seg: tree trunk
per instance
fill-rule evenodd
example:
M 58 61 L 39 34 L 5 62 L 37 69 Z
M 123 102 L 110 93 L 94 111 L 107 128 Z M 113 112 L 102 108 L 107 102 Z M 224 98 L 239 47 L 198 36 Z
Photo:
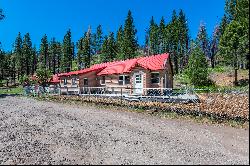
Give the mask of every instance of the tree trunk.
M 235 68 L 235 74 L 234 72 L 235 78 L 234 85 L 237 86 L 238 85 L 238 81 L 237 77 L 238 73 L 237 74 L 238 69 Z
M 211 67 L 214 68 L 215 66 L 214 54 L 213 56 L 212 54 L 211 59 Z

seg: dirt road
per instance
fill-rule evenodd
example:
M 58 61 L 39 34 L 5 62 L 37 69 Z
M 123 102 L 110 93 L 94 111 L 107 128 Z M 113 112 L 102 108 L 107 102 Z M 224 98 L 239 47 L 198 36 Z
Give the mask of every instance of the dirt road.
M 28 98 L 16 97 L 2 97 L 0 99 L 0 164 L 249 164 L 249 130 L 232 128 L 223 126 L 212 126 L 185 121 L 164 119 L 147 115 L 130 112 L 125 112 L 118 110 L 108 110 L 74 105 L 40 101 Z

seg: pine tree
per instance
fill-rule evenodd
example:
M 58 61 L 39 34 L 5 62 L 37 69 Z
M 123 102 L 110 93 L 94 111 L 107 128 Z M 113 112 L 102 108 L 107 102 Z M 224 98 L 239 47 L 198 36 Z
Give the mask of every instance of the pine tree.
M 77 43 L 76 45 L 77 47 L 77 62 L 78 68 L 79 70 L 83 68 L 83 38 L 80 38 Z
M 125 59 L 127 59 L 134 58 L 137 54 L 137 49 L 138 47 L 136 35 L 137 31 L 135 28 L 134 22 L 131 11 L 129 9 L 127 17 L 125 21 L 124 29 L 123 46 L 123 52 Z
M 100 25 L 98 25 L 96 33 L 96 53 L 99 54 L 100 53 L 103 41 L 103 37 L 102 26 Z
M 173 60 L 174 66 L 174 73 L 177 74 L 178 74 L 179 70 L 178 61 L 178 50 L 179 36 L 178 19 L 175 9 L 174 11 L 173 9 L 172 18 L 169 28 L 170 30 L 169 34 L 170 33 L 171 42 L 170 45 L 170 51 L 172 54 L 172 56 L 171 56 Z
M 14 52 L 16 59 L 16 68 L 18 79 L 19 81 L 20 76 L 24 75 L 24 60 L 22 52 L 22 40 L 21 33 L 19 32 L 17 37 L 15 41 L 14 48 Z
M 31 70 L 31 74 L 34 75 L 34 74 L 37 69 L 37 61 L 38 63 L 37 57 L 37 53 L 35 45 L 32 49 L 32 56 L 31 65 L 32 63 Z
M 40 50 L 39 53 L 40 51 L 39 62 L 39 68 L 42 69 L 48 69 L 49 55 L 49 50 L 48 46 L 49 48 L 48 41 L 46 33 L 41 40 Z
M 185 64 L 184 65 L 186 58 L 187 60 L 187 56 L 189 45 L 189 39 L 188 34 L 189 28 L 188 30 L 187 20 L 185 15 L 183 11 L 184 10 L 180 10 L 178 18 L 178 24 L 177 28 L 178 34 L 178 49 L 177 47 L 178 62 L 180 70 L 181 73 L 183 69 Z
M 206 57 L 209 57 L 209 48 L 208 50 L 209 42 L 208 37 L 205 25 L 202 23 L 201 22 L 199 29 L 198 35 L 197 36 L 197 40 L 199 45 Z
M 59 73 L 60 71 L 61 64 L 63 52 L 62 54 L 62 44 L 60 42 L 56 42 L 57 57 L 56 58 L 57 62 L 56 60 L 56 73 Z
M 220 37 L 220 30 L 219 26 L 216 26 L 213 32 L 212 40 L 211 40 L 209 48 L 210 49 L 210 53 L 211 67 L 214 68 L 215 66 L 215 55 L 217 54 L 218 50 L 219 41 Z
M 159 45 L 159 48 L 158 53 L 165 53 L 166 51 L 166 41 L 165 37 L 166 29 L 164 17 L 163 16 L 160 22 L 159 29 L 159 39 L 158 37 L 159 43 L 158 41 Z
M 0 74 L 1 72 L 0 77 L 0 81 L 4 79 L 4 75 L 5 71 L 4 72 L 5 68 L 5 55 L 4 51 L 2 51 L 1 47 L 0 50 L 0 60 L 1 58 L 0 65 Z
M 124 55 L 125 56 L 123 49 L 123 43 L 124 33 L 123 28 L 124 27 L 120 26 L 117 32 L 116 37 L 116 41 L 117 55 L 117 59 L 123 60 L 125 59 Z
M 104 36 L 104 40 L 102 46 L 101 57 L 101 61 L 102 63 L 107 62 L 108 62 L 108 57 L 107 59 L 108 55 L 108 49 L 109 51 L 108 44 L 108 37 L 106 36 Z
M 109 35 L 108 40 L 108 52 L 109 58 L 108 56 L 108 61 L 112 61 L 116 59 L 118 58 L 116 58 L 117 52 L 116 43 L 115 41 L 114 34 L 112 31 Z
M 186 70 L 187 71 L 185 71 L 189 78 L 191 83 L 195 86 L 203 86 L 207 84 L 208 78 L 208 67 L 205 56 L 204 52 L 203 52 L 198 43 L 196 44 L 194 43 L 192 50 L 192 52 L 189 59 L 188 66 Z
M 70 28 L 66 33 L 64 37 L 62 48 L 62 58 L 60 64 L 60 71 L 63 72 L 67 72 L 71 71 L 73 58 L 73 51 L 72 44 L 71 33 Z
M 230 22 L 236 18 L 237 8 L 236 10 L 237 1 L 239 0 L 226 0 L 225 5 L 225 10 L 226 14 L 230 21 Z
M 156 54 L 159 52 L 159 30 L 158 25 L 154 22 L 154 18 L 152 16 L 150 23 L 149 33 L 150 45 L 150 53 L 155 55 Z
M 223 55 L 225 61 L 233 66 L 234 66 L 235 72 L 235 79 L 234 84 L 236 85 L 238 84 L 237 73 L 237 72 L 239 68 L 239 62 L 243 57 L 245 50 L 243 50 L 241 49 L 242 41 L 242 37 L 244 33 L 244 28 L 238 21 L 234 21 L 234 19 L 226 28 L 224 33 L 220 39 L 219 49 L 220 51 L 220 55 Z
M 58 51 L 58 43 L 55 38 L 52 38 L 52 39 L 49 46 L 49 52 L 51 59 L 50 57 L 51 62 L 50 60 L 51 66 L 51 70 L 53 74 L 56 74 L 58 69 L 58 56 L 60 53 Z
M 23 41 L 23 45 L 22 49 L 23 55 L 25 59 L 25 65 L 26 75 L 27 75 L 31 74 L 32 62 L 32 44 L 29 33 L 25 34 Z
M 118 59 L 120 58 L 116 56 L 118 55 L 117 52 L 117 45 L 114 37 L 114 33 L 112 32 L 108 35 L 110 36 L 105 36 L 104 39 L 102 47 L 101 56 L 101 62 L 109 62 L 113 61 L 117 59 Z
M 149 54 L 150 48 L 149 49 L 150 44 L 149 33 L 149 29 L 146 29 L 145 32 L 145 39 L 144 50 L 144 54 L 148 56 L 149 56 L 150 52 Z
M 10 56 L 10 65 L 11 73 L 12 83 L 15 84 L 16 84 L 16 57 L 14 53 L 11 53 Z
M 89 28 L 87 32 L 84 34 L 83 43 L 83 49 L 82 51 L 83 55 L 83 60 L 84 66 L 85 68 L 89 68 L 91 64 L 91 28 Z
M 220 38 L 222 36 L 224 32 L 226 27 L 229 23 L 229 21 L 226 15 L 224 14 L 221 20 L 219 27 L 219 32 Z

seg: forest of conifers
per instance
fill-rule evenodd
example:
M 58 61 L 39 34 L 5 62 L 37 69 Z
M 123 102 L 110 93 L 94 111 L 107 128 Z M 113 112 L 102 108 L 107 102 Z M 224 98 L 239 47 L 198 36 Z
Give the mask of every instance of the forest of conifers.
M 186 72 L 192 77 L 195 73 L 191 73 L 195 68 L 200 73 L 199 78 L 206 80 L 207 76 L 207 67 L 214 67 L 218 65 L 232 66 L 236 72 L 240 68 L 249 69 L 249 0 L 226 0 L 225 5 L 225 13 L 218 25 L 214 27 L 213 35 L 208 36 L 205 24 L 201 22 L 196 39 L 191 39 L 189 30 L 188 19 L 185 14 L 185 11 L 181 10 L 172 12 L 171 20 L 167 23 L 162 16 L 160 23 L 155 22 L 153 15 L 146 32 L 144 45 L 139 45 L 136 36 L 137 31 L 134 22 L 133 16 L 131 11 L 129 11 L 123 25 L 116 32 L 112 32 L 104 35 L 100 24 L 93 33 L 91 26 L 75 44 L 72 40 L 71 29 L 66 32 L 63 41 L 57 41 L 56 38 L 48 39 L 45 33 L 38 48 L 32 44 L 31 38 L 29 33 L 23 34 L 19 33 L 13 41 L 13 50 L 6 52 L 0 47 L 0 81 L 5 80 L 9 80 L 14 83 L 24 76 L 32 76 L 39 70 L 44 70 L 49 71 L 53 74 L 71 71 L 89 67 L 94 64 L 99 63 L 117 60 L 123 60 L 140 56 L 152 55 L 169 52 L 171 56 L 171 60 L 175 74 Z M 0 20 L 6 19 L 4 11 L 0 10 Z M 196 84 L 203 83 L 202 81 Z

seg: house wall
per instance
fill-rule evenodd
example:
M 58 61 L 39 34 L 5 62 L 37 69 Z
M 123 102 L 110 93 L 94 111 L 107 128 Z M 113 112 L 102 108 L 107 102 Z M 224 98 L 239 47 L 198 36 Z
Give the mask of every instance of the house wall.
M 79 76 L 75 75 L 71 75 L 73 76 L 68 76 L 60 77 L 60 84 L 61 94 L 66 94 L 77 93 L 75 92 L 79 91 Z M 72 85 L 72 78 L 76 78 L 76 84 L 74 85 Z M 67 83 L 65 86 L 64 83 L 64 79 L 67 79 Z
M 73 76 L 60 77 L 60 87 L 78 87 L 79 85 L 79 76 L 75 75 L 71 75 Z M 76 85 L 72 86 L 72 78 L 76 78 Z M 64 79 L 67 79 L 67 85 L 64 85 Z
M 96 81 L 97 76 L 97 72 L 95 71 L 91 72 L 82 74 L 79 75 L 79 86 L 82 87 L 98 87 L 99 85 L 97 79 Z M 87 78 L 88 80 L 88 85 L 84 85 L 84 78 Z
M 121 87 L 124 94 L 125 93 L 130 93 L 130 89 L 125 89 L 127 88 L 131 88 L 131 84 L 121 85 L 119 85 L 119 76 L 121 75 L 105 75 L 105 85 L 101 85 L 100 82 L 102 78 L 102 76 L 98 76 L 98 82 L 100 85 L 101 86 L 105 86 L 108 90 L 113 92 L 116 93 L 121 93 Z M 126 75 L 130 76 L 130 81 L 131 83 L 131 78 L 130 74 L 120 74 L 122 75 Z

